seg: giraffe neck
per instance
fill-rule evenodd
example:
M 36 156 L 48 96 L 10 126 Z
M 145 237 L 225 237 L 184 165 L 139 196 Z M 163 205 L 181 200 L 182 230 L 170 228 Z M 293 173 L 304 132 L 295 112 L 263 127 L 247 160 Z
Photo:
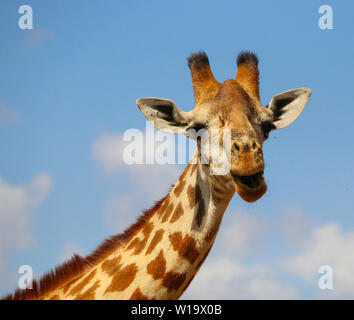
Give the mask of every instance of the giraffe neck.
M 69 299 L 177 299 L 185 290 L 208 254 L 215 239 L 224 212 L 234 193 L 234 187 L 232 181 L 222 176 L 211 176 L 207 165 L 189 163 L 168 195 L 140 229 L 123 245 L 114 250 L 105 258 L 75 280 L 50 293 L 46 298 Z

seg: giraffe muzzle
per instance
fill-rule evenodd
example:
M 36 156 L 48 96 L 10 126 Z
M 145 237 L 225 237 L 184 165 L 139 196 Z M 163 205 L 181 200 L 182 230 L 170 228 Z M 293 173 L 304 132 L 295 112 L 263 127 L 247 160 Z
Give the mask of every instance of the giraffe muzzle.
M 237 193 L 246 201 L 253 202 L 257 200 L 265 194 L 267 187 L 264 178 L 264 171 L 260 171 L 256 173 L 251 175 L 241 175 L 231 174 L 234 181 Z

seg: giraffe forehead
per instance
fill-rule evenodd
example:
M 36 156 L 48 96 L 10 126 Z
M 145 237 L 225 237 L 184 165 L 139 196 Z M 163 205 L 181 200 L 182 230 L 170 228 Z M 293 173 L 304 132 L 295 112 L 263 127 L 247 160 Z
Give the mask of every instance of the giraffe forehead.
M 211 99 L 196 107 L 195 112 L 197 112 L 201 119 L 207 118 L 210 127 L 220 127 L 241 128 L 252 124 L 265 116 L 269 116 L 264 107 L 257 101 L 249 97 L 247 93 L 238 85 L 236 81 L 231 82 L 237 85 L 227 85 L 223 91 L 222 87 L 217 94 Z
M 226 128 L 231 130 L 233 134 L 246 135 L 254 135 L 256 127 L 261 125 L 264 122 L 273 122 L 273 115 L 272 111 L 253 100 L 246 103 L 242 103 L 237 101 L 227 101 L 226 99 L 225 103 L 213 104 L 210 101 L 210 108 L 204 111 L 204 117 L 208 118 L 208 127 L 216 129 Z M 205 116 L 206 112 L 208 116 Z

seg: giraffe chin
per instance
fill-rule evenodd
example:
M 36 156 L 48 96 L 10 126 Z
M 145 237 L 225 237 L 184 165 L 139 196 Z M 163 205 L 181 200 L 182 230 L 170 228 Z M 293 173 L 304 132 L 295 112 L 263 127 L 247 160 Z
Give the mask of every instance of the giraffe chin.
M 254 202 L 263 196 L 267 190 L 267 186 L 263 176 L 263 172 L 260 172 L 250 176 L 241 176 L 233 175 L 234 185 L 235 183 L 235 189 L 242 199 L 248 202 Z

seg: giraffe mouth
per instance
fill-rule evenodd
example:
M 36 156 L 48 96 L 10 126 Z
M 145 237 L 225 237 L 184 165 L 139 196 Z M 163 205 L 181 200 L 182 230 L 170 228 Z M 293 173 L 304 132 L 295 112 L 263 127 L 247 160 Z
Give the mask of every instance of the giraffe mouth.
M 235 183 L 247 188 L 253 190 L 257 189 L 260 185 L 262 181 L 263 180 L 264 180 L 263 176 L 264 172 L 262 171 L 251 175 L 232 175 Z
M 267 187 L 264 178 L 264 173 L 265 172 L 261 171 L 251 175 L 232 175 L 235 185 L 237 193 L 245 200 L 249 202 L 253 202 L 259 199 L 266 191 Z

